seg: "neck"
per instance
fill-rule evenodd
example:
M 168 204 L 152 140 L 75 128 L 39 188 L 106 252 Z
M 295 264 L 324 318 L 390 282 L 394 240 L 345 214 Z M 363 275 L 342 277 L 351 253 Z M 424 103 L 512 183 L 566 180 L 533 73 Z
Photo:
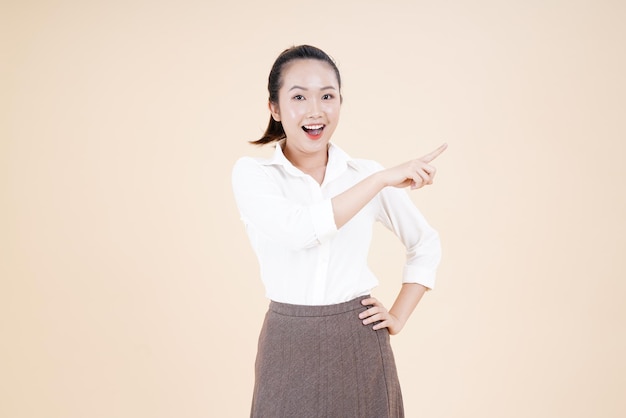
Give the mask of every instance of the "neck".
M 324 149 L 314 153 L 306 153 L 298 150 L 294 150 L 290 147 L 286 146 L 286 142 L 282 145 L 283 153 L 288 160 L 296 167 L 305 172 L 326 167 L 328 159 L 328 146 Z

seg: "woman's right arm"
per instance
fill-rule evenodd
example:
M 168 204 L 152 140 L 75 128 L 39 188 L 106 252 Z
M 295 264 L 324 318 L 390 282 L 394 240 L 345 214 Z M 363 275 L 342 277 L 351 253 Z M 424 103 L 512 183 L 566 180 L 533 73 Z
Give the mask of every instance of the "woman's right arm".
M 333 211 L 336 227 L 340 228 L 354 216 L 385 187 L 391 186 L 401 188 L 411 186 L 412 189 L 417 189 L 432 183 L 436 172 L 435 167 L 429 164 L 448 147 L 445 143 L 434 151 L 422 157 L 391 168 L 374 173 L 344 192 L 332 198 Z
M 232 172 L 232 183 L 235 199 L 242 219 L 247 228 L 253 229 L 271 241 L 296 249 L 311 248 L 331 239 L 337 231 L 334 220 L 331 199 L 326 199 L 310 204 L 300 203 L 286 197 L 280 181 L 270 174 L 270 170 L 249 157 L 243 157 L 236 162 Z
M 323 200 L 312 205 L 302 205 L 285 198 L 278 184 L 270 178 L 266 170 L 250 158 L 242 158 L 234 165 L 232 180 L 236 201 L 243 219 L 247 225 L 252 225 L 265 236 L 274 241 L 283 243 L 294 248 L 309 248 L 328 240 L 386 186 L 419 188 L 427 184 L 431 184 L 436 170 L 428 163 L 447 148 L 445 144 L 433 152 L 419 159 L 413 160 L 392 168 L 374 173 L 340 194 L 330 199 Z

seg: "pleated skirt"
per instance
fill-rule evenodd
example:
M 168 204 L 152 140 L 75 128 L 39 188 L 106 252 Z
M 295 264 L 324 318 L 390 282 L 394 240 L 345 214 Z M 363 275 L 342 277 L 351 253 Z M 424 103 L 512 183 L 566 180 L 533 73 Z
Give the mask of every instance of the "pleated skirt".
M 365 296 L 344 303 L 322 306 L 308 306 L 271 302 L 260 333 L 255 369 L 255 382 L 251 412 L 251 418 L 404 418 L 402 397 L 394 358 L 386 328 L 376 331 L 372 329 L 373 324 L 363 325 L 357 314 L 368 308 L 360 303 Z

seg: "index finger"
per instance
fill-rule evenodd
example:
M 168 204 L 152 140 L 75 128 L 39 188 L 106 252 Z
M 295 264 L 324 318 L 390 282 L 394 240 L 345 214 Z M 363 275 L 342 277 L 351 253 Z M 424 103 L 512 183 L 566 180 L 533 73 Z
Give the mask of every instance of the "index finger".
M 428 154 L 427 154 L 420 158 L 420 160 L 425 162 L 428 163 L 435 159 L 437 157 L 444 151 L 447 149 L 447 143 L 445 143 L 439 147 L 435 150 Z

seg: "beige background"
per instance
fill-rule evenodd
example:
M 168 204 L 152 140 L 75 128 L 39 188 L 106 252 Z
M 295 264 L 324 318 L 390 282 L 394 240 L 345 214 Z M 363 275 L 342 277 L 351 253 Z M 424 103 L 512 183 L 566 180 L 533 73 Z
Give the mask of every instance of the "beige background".
M 0 5 L 0 416 L 10 418 L 243 417 L 248 415 L 257 337 L 266 305 L 255 261 L 235 208 L 230 187 L 230 169 L 238 156 L 269 154 L 245 143 L 259 137 L 268 120 L 266 78 L 275 56 L 289 45 L 311 42 L 335 57 L 344 78 L 342 120 L 333 140 L 354 156 L 374 158 L 388 166 L 424 154 L 445 141 L 451 146 L 439 159 L 437 185 L 410 195 L 442 235 L 444 254 L 436 290 L 427 295 L 403 332 L 393 339 L 408 417 L 622 417 L 626 415 L 626 279 L 626 116 L 626 3 L 619 1 L 371 1 L 264 2 L 158 1 L 4 1 Z M 388 232 L 378 228 L 370 262 L 382 281 L 375 294 L 389 304 L 399 288 L 403 250 Z

